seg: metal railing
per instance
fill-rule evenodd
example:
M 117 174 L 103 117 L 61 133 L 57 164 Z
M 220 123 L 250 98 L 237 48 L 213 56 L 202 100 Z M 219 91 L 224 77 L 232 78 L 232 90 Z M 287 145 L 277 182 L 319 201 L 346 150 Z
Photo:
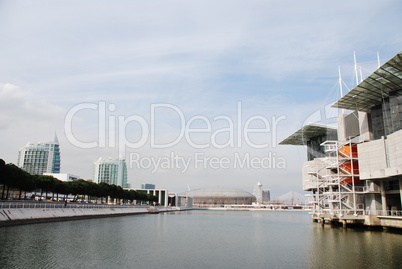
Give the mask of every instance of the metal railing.
M 401 217 L 402 219 L 402 210 L 367 210 L 359 209 L 355 210 L 351 209 L 341 209 L 343 210 L 335 209 L 313 209 L 311 214 L 321 215 L 321 214 L 338 216 L 342 217 L 347 216 L 378 216 L 390 216 Z
M 48 202 L 0 202 L 0 209 L 4 209 L 27 208 L 40 208 L 44 209 L 63 208 L 77 208 L 84 209 L 117 208 L 140 208 L 149 207 L 149 205 L 118 205 L 106 204 L 74 203 L 70 203 L 64 204 L 66 203 Z

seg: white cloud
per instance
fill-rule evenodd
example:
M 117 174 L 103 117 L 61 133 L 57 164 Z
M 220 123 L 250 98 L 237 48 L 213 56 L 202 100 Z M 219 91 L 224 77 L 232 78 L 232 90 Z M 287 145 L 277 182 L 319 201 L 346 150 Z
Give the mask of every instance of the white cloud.
M 51 1 L 40 0 L 31 2 L 1 1 L 0 12 L 0 81 L 10 83 L 1 85 L 1 99 L 0 132 L 9 142 L 4 152 L 12 162 L 18 148 L 28 141 L 50 139 L 56 129 L 62 144 L 62 168 L 86 178 L 91 177 L 92 162 L 101 157 L 114 157 L 115 149 L 95 149 L 86 151 L 73 147 L 64 136 L 64 118 L 68 110 L 79 103 L 104 101 L 115 104 L 118 109 L 109 115 L 139 115 L 148 120 L 150 105 L 154 103 L 169 103 L 182 109 L 186 116 L 203 115 L 210 119 L 220 114 L 235 117 L 237 102 L 241 100 L 246 116 L 263 115 L 269 118 L 273 115 L 285 115 L 287 119 L 278 131 L 278 136 L 283 138 L 300 128 L 302 123 L 317 109 L 324 111 L 326 105 L 335 100 L 322 100 L 336 81 L 338 64 L 350 71 L 353 60 L 353 50 L 357 51 L 358 61 L 374 61 L 378 50 L 383 58 L 388 59 L 400 50 L 402 38 L 394 33 L 399 33 L 401 3 L 397 0 L 377 1 L 339 1 L 335 3 L 320 0 L 296 1 L 190 1 Z M 193 171 L 186 176 L 166 171 L 160 175 L 149 175 L 140 171 L 130 170 L 130 182 L 155 181 L 170 189 L 187 185 L 183 183 L 190 180 L 197 186 L 223 183 L 244 186 L 259 176 L 261 171 L 218 171 L 215 176 L 211 171 Z M 286 154 L 290 161 L 287 171 L 266 171 L 267 177 L 275 179 L 272 184 L 285 190 L 289 181 L 297 185 L 300 179 L 289 180 L 287 174 L 296 177 L 302 161 L 295 159 L 295 149 L 277 147 L 274 152 Z M 96 112 L 78 114 L 75 124 L 80 139 L 92 140 L 98 136 Z M 173 117 L 166 117 L 162 139 L 169 139 L 176 129 Z M 145 154 L 159 156 L 167 153 L 143 148 Z M 190 155 L 194 153 L 191 149 L 179 146 L 176 150 Z M 233 154 L 230 152 L 211 149 L 210 154 Z M 353 75 L 345 72 L 345 79 Z

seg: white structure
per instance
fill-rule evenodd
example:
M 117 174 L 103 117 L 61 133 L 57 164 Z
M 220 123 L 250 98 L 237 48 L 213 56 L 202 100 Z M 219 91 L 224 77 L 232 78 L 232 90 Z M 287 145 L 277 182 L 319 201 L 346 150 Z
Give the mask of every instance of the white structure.
M 59 144 L 56 134 L 53 142 L 37 143 L 29 143 L 23 147 L 19 150 L 18 159 L 18 166 L 31 174 L 36 175 L 41 175 L 45 173 L 60 173 L 60 151 Z
M 94 162 L 93 176 L 93 180 L 95 183 L 99 183 L 103 182 L 120 186 L 125 189 L 127 185 L 127 168 L 126 163 L 124 159 L 110 159 L 112 158 L 106 159 L 100 158 L 98 161 Z
M 259 204 L 265 204 L 269 202 L 270 200 L 270 190 L 268 189 L 263 190 L 262 187 L 263 186 L 260 181 L 255 185 L 254 189 L 253 194 L 256 198 L 256 203 Z
M 80 179 L 80 177 L 75 175 L 63 173 L 44 173 L 43 175 L 53 176 L 55 178 L 62 181 L 67 182 L 76 180 Z
M 256 186 L 254 188 L 253 194 L 256 198 L 256 203 L 258 204 L 262 204 L 263 200 L 262 189 L 262 185 L 259 181 Z
M 164 189 L 132 189 L 130 190 L 134 190 L 139 193 L 149 194 L 154 196 L 158 197 L 157 205 L 158 204 L 162 206 L 168 206 L 168 191 Z
M 314 124 L 308 124 L 284 140 L 279 144 L 296 145 L 306 145 L 308 150 L 308 161 L 303 164 L 303 190 L 310 191 L 313 203 L 313 218 L 320 221 L 341 222 L 345 226 L 350 223 L 402 228 L 402 52 L 400 52 L 340 99 L 332 106 L 342 109 L 344 113 L 338 116 L 338 128 Z

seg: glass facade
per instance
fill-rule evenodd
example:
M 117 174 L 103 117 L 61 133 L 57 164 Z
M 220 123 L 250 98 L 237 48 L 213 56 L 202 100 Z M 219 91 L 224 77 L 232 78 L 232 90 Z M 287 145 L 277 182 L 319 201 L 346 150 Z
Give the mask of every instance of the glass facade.
M 93 178 L 94 182 L 100 183 L 103 182 L 120 186 L 123 188 L 126 188 L 127 182 L 127 168 L 126 163 L 124 159 L 104 159 L 100 158 L 99 160 L 94 163 Z
M 386 136 L 394 132 L 402 129 L 402 89 L 400 89 L 389 93 L 389 97 L 384 98 L 382 103 L 372 108 L 370 114 L 370 128 L 373 134 L 374 139 L 378 139 L 382 137 L 382 136 Z
M 154 184 L 144 183 L 142 184 L 141 185 L 141 189 L 155 189 L 155 185 Z
M 307 157 L 308 161 L 310 161 L 316 158 L 326 157 L 325 149 L 321 144 L 326 141 L 331 140 L 337 140 L 337 134 L 335 133 L 327 133 L 329 134 L 320 135 L 313 137 L 310 138 L 307 142 Z
M 45 173 L 60 173 L 60 149 L 58 143 L 54 142 L 47 143 L 37 143 L 35 144 L 29 143 L 24 147 L 19 150 L 18 161 L 18 166 L 31 174 L 37 175 L 41 175 Z

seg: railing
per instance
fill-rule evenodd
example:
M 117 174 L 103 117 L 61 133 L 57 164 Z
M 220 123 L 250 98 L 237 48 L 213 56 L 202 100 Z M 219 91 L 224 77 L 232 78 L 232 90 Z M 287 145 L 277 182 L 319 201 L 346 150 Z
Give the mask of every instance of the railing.
M 367 186 L 364 186 L 364 192 L 372 192 L 379 193 L 381 190 L 380 186 L 376 185 L 371 185 Z
M 338 147 L 338 141 L 326 141 L 322 143 L 319 145 L 324 146 L 324 148 L 325 152 L 336 151 L 337 151 Z
M 147 205 L 121 205 L 101 204 L 97 204 L 75 203 L 69 203 L 65 204 L 63 203 L 41 202 L 0 202 L 0 209 L 23 208 L 41 208 L 45 209 L 62 208 L 78 208 L 82 209 L 111 208 L 131 208 L 135 207 L 137 208 L 150 207 Z
M 402 210 L 376 210 L 372 211 L 368 210 L 364 213 L 366 213 L 366 215 L 370 215 L 385 216 L 395 216 L 402 217 Z
M 361 216 L 388 216 L 401 217 L 402 220 L 402 210 L 365 210 L 359 209 L 355 210 L 351 209 L 345 209 L 341 210 L 337 209 L 316 209 L 312 211 L 312 214 L 318 215 L 325 214 L 342 217 L 347 216 L 356 216 L 354 217 Z

